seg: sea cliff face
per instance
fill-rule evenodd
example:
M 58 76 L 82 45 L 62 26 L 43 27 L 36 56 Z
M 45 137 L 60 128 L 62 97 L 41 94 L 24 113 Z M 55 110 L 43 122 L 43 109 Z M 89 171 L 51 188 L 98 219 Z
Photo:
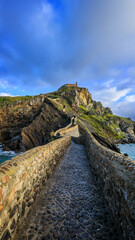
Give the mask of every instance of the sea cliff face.
M 69 118 L 65 114 L 60 112 L 46 97 L 45 95 L 40 95 L 28 100 L 17 101 L 13 103 L 4 103 L 0 108 L 0 142 L 4 144 L 4 150 L 13 150 L 18 151 L 27 150 L 33 147 L 41 145 L 49 142 L 51 138 L 50 133 L 53 129 L 54 131 L 65 126 L 69 122 Z
M 21 132 L 21 145 L 22 150 L 27 150 L 32 148 L 36 146 L 42 145 L 48 143 L 51 139 L 51 134 L 52 130 L 54 132 L 60 128 L 65 127 L 70 121 L 70 120 L 67 116 L 67 115 L 60 111 L 46 98 L 43 103 L 40 113 L 29 125 L 29 126 L 23 128 Z
M 29 125 L 39 113 L 41 110 L 42 106 L 45 96 L 43 95 L 35 97 L 34 97 L 31 99 L 18 101 L 12 102 L 14 103 L 4 102 L 0 107 L 0 140 L 1 142 L 5 142 L 10 140 L 14 138 L 14 139 L 18 137 L 21 132 L 22 128 Z

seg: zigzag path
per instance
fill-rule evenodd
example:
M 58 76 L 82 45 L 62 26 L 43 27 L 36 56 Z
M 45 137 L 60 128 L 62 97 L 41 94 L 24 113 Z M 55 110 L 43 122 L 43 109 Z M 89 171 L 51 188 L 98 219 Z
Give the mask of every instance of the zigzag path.
M 66 239 L 66 240 L 75 239 L 87 239 L 94 240 L 98 239 L 107 240 L 121 240 L 122 238 L 109 210 L 105 203 L 102 193 L 98 187 L 91 172 L 86 155 L 84 146 L 76 144 L 72 142 L 65 155 L 58 165 L 52 177 L 48 181 L 46 185 L 33 205 L 31 212 L 30 212 L 26 221 L 21 227 L 15 237 L 16 240 L 36 240 L 57 239 L 61 240 Z

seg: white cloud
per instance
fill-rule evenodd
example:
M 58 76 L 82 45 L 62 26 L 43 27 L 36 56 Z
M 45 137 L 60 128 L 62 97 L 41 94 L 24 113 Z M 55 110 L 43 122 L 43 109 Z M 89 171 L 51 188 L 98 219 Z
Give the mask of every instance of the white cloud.
M 0 93 L 0 96 L 8 96 L 13 97 L 15 96 L 9 93 Z
M 112 110 L 115 115 L 117 115 L 129 118 L 129 117 L 133 120 L 135 121 L 135 113 L 134 109 L 135 105 L 135 102 L 128 102 L 125 101 L 121 102 L 113 106 L 112 105 Z
M 126 96 L 125 101 L 129 102 L 132 103 L 130 102 L 135 102 L 135 95 L 128 95 L 130 96 Z
M 101 101 L 105 106 L 109 106 L 113 103 L 111 102 L 115 102 L 119 100 L 123 97 L 127 95 L 130 91 L 130 87 L 129 89 L 119 90 L 118 91 L 116 87 L 115 87 L 110 87 L 112 88 L 97 90 L 99 91 L 93 91 L 93 98 L 98 101 Z

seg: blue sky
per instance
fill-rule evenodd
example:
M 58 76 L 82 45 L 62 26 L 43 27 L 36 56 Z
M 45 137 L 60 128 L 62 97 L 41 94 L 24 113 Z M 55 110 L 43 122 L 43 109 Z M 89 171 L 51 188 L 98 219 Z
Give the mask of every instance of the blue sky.
M 135 120 L 135 13 L 134 15 L 135 4 L 135 0 L 116 0 L 112 1 L 104 0 L 101 1 L 97 0 L 33 0 L 0 0 L 0 95 L 32 95 L 54 91 L 63 84 L 78 82 L 78 85 L 88 88 L 95 100 L 101 101 L 104 105 L 112 108 L 114 114 L 130 117 Z

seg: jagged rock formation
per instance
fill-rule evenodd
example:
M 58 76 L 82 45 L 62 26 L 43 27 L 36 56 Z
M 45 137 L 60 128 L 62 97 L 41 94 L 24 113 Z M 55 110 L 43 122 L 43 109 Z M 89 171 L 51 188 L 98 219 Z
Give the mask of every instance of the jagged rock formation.
M 92 97 L 88 90 L 89 89 L 84 88 L 72 87 L 70 91 L 70 88 L 69 91 L 63 91 L 61 95 L 61 97 L 68 101 L 71 106 L 74 107 L 79 107 L 79 105 L 81 105 L 85 107 L 86 109 L 90 109 L 93 105 Z M 62 90 L 64 90 L 63 86 L 62 88 L 59 89 L 59 93 Z
M 55 131 L 59 129 L 60 128 L 64 127 L 68 124 L 70 120 L 67 116 L 67 115 L 61 112 L 47 99 L 45 99 L 43 103 L 43 105 L 39 115 L 38 115 L 30 125 L 22 129 L 21 135 L 22 137 L 21 143 L 22 147 L 22 150 L 27 150 L 32 148 L 36 146 L 42 145 L 48 143 L 51 139 L 51 132 L 52 130 Z

